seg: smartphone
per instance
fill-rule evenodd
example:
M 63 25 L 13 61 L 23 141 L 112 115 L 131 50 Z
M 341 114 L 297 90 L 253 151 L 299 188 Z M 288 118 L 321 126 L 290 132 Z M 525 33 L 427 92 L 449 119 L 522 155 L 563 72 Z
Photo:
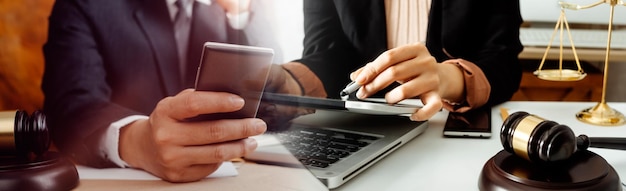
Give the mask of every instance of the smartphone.
M 239 111 L 224 113 L 208 114 L 197 117 L 196 120 L 200 120 L 223 119 L 228 118 L 232 119 L 239 118 L 251 118 L 256 117 L 257 111 L 260 104 L 262 94 L 268 77 L 274 54 L 273 49 L 259 47 L 220 43 L 210 42 L 206 42 L 203 48 L 203 52 L 200 64 L 197 71 L 195 87 L 196 91 L 228 92 L 241 96 L 245 101 L 243 108 Z
M 488 108 L 480 108 L 476 109 L 463 113 L 454 113 L 450 112 L 447 119 L 444 127 L 443 134 L 446 137 L 476 138 L 490 138 L 492 134 L 491 121 L 491 108 L 487 107 Z

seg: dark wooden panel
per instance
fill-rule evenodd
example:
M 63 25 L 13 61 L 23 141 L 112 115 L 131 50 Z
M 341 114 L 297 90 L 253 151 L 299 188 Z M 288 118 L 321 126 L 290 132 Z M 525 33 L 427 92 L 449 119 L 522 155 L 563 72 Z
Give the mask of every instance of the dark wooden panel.
M 16 1 L 10 0 L 0 1 L 0 110 L 5 110 L 22 109 L 31 112 L 37 109 L 41 109 L 43 105 L 43 95 L 40 88 L 44 65 L 42 47 L 46 40 L 47 36 L 48 17 L 54 0 L 22 0 Z

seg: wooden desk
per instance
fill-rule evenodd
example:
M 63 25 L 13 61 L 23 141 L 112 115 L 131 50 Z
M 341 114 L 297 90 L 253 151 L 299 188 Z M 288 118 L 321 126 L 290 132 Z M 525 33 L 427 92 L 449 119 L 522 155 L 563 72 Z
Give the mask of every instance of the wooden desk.
M 81 180 L 76 190 L 149 190 L 170 190 L 175 191 L 194 190 L 213 191 L 240 190 L 244 191 L 251 190 L 267 190 L 278 191 L 287 190 L 291 191 L 295 190 L 310 191 L 328 190 L 323 184 L 310 174 L 308 170 L 304 169 L 266 165 L 250 163 L 243 163 L 237 168 L 240 175 L 233 177 L 209 178 L 200 181 L 187 183 L 173 183 L 157 180 L 152 181 L 128 180 Z
M 524 72 L 520 86 L 520 88 L 511 99 L 517 101 L 600 101 L 602 92 L 603 73 L 591 72 L 587 71 L 587 77 L 583 80 L 572 82 L 558 82 L 541 80 L 536 77 L 530 72 Z M 577 48 L 578 58 L 582 62 L 604 63 L 606 51 L 605 49 L 599 49 Z M 543 57 L 547 47 L 527 47 L 519 54 L 519 59 L 538 60 L 537 65 Z M 613 63 L 626 62 L 626 49 L 612 49 L 609 60 Z M 551 47 L 546 60 L 559 60 L 559 47 Z M 574 57 L 572 49 L 563 47 L 563 60 L 572 61 Z M 571 61 L 569 67 L 575 67 L 572 62 Z M 544 69 L 555 69 L 552 67 L 544 67 Z
M 448 112 L 442 111 L 429 120 L 429 128 L 422 134 L 404 145 L 343 185 L 334 190 L 342 191 L 387 190 L 478 190 L 478 181 L 480 173 L 486 161 L 502 150 L 499 135 L 500 126 L 503 121 L 500 116 L 499 107 L 509 108 L 509 114 L 518 111 L 525 111 L 556 122 L 567 125 L 572 128 L 576 135 L 583 134 L 597 137 L 626 136 L 626 126 L 608 127 L 596 126 L 583 123 L 575 119 L 574 114 L 585 108 L 594 106 L 596 102 L 517 102 L 513 101 L 502 104 L 492 109 L 492 128 L 493 136 L 489 139 L 443 138 L 442 131 Z M 244 163 L 239 169 L 239 175 L 235 177 L 207 179 L 197 182 L 178 184 L 161 181 L 122 181 L 100 180 L 81 180 L 78 190 L 324 190 L 323 185 L 309 174 L 307 170 L 283 167 Z M 590 150 L 605 158 L 615 169 L 624 183 L 626 178 L 626 151 L 591 148 Z M 626 114 L 626 103 L 607 103 L 612 107 Z

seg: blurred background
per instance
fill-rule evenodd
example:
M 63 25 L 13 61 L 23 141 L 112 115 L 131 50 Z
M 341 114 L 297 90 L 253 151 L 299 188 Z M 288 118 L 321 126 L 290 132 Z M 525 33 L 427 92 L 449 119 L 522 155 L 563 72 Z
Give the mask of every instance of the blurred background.
M 55 0 L 0 0 L 0 110 L 8 110 L 21 109 L 30 112 L 43 107 L 43 95 L 40 88 L 44 65 L 42 47 L 47 38 L 48 16 Z M 552 82 L 539 80 L 530 73 L 536 68 L 537 60 L 523 60 L 529 70 L 525 74 L 520 91 L 514 96 L 513 100 L 554 101 L 599 101 L 602 84 L 602 63 L 589 62 L 587 70 L 591 73 L 584 81 L 572 83 Z M 304 36 L 302 20 L 302 0 L 261 0 L 265 3 L 269 3 L 274 10 L 269 12 L 275 21 L 268 24 L 273 30 L 283 53 L 283 63 L 299 58 L 302 51 L 302 40 Z M 618 84 L 626 80 L 626 75 L 622 75 L 626 69 L 626 62 L 616 62 L 610 66 L 607 93 L 606 97 L 607 101 L 626 101 L 626 86 Z M 626 11 L 623 7 L 615 11 Z M 550 27 L 555 23 L 551 22 Z
M 0 110 L 8 110 L 21 109 L 30 112 L 42 108 L 44 96 L 40 88 L 44 65 L 42 48 L 47 39 L 48 19 L 54 0 L 0 0 Z M 273 5 L 278 12 L 272 10 L 273 16 L 280 20 L 276 22 L 269 23 L 272 28 L 281 28 L 289 30 L 276 30 L 275 36 L 280 36 L 279 41 L 282 47 L 290 48 L 282 48 L 285 55 L 284 61 L 296 59 L 300 56 L 302 49 L 301 40 L 304 36 L 302 24 L 302 1 L 292 0 L 262 0 Z
M 44 65 L 42 47 L 47 38 L 47 20 L 54 0 L 0 0 L 0 110 L 6 110 L 21 109 L 30 112 L 43 107 L 43 95 L 40 88 Z

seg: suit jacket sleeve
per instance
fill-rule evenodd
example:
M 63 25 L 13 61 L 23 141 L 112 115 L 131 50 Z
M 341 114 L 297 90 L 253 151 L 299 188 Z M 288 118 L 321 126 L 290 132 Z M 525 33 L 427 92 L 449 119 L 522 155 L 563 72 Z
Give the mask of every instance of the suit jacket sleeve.
M 302 58 L 297 61 L 302 63 L 309 67 L 321 80 L 330 98 L 331 97 L 338 98 L 340 92 L 350 80 L 348 75 L 360 66 L 365 65 L 371 58 L 366 55 L 359 53 L 358 46 L 354 45 L 344 34 L 344 30 L 341 21 L 341 16 L 336 5 L 333 0 L 303 0 L 305 36 L 304 39 L 304 48 Z
M 481 31 L 485 37 L 484 42 L 480 48 L 480 55 L 474 63 L 478 65 L 486 76 L 491 86 L 491 90 L 487 104 L 489 107 L 509 100 L 518 89 L 521 81 L 522 71 L 522 66 L 517 55 L 524 49 L 519 39 L 519 29 L 522 22 L 519 7 L 519 0 L 505 1 L 493 0 L 482 3 L 489 3 L 489 12 L 493 14 L 486 17 L 484 23 L 488 25 L 483 27 L 483 31 Z
M 459 58 L 467 60 L 477 65 L 485 75 L 491 88 L 487 105 L 494 105 L 509 100 L 518 89 L 521 78 L 522 70 L 518 55 L 523 48 L 519 39 L 519 28 L 522 21 L 519 11 L 519 1 L 509 1 L 490 0 L 480 1 L 449 0 L 433 1 L 430 16 L 427 40 L 427 45 L 431 54 L 441 62 L 446 60 Z
M 89 25 L 88 18 L 75 2 L 59 0 L 55 3 L 50 18 L 48 42 L 44 45 L 45 69 L 42 84 L 42 89 L 45 95 L 44 111 L 47 116 L 52 138 L 59 150 L 75 159 L 76 162 L 97 167 L 115 166 L 103 157 L 97 147 L 98 136 L 102 135 L 103 131 L 114 121 L 138 113 L 110 102 L 111 89 L 106 82 L 106 74 L 102 55 L 98 50 L 98 46 Z

